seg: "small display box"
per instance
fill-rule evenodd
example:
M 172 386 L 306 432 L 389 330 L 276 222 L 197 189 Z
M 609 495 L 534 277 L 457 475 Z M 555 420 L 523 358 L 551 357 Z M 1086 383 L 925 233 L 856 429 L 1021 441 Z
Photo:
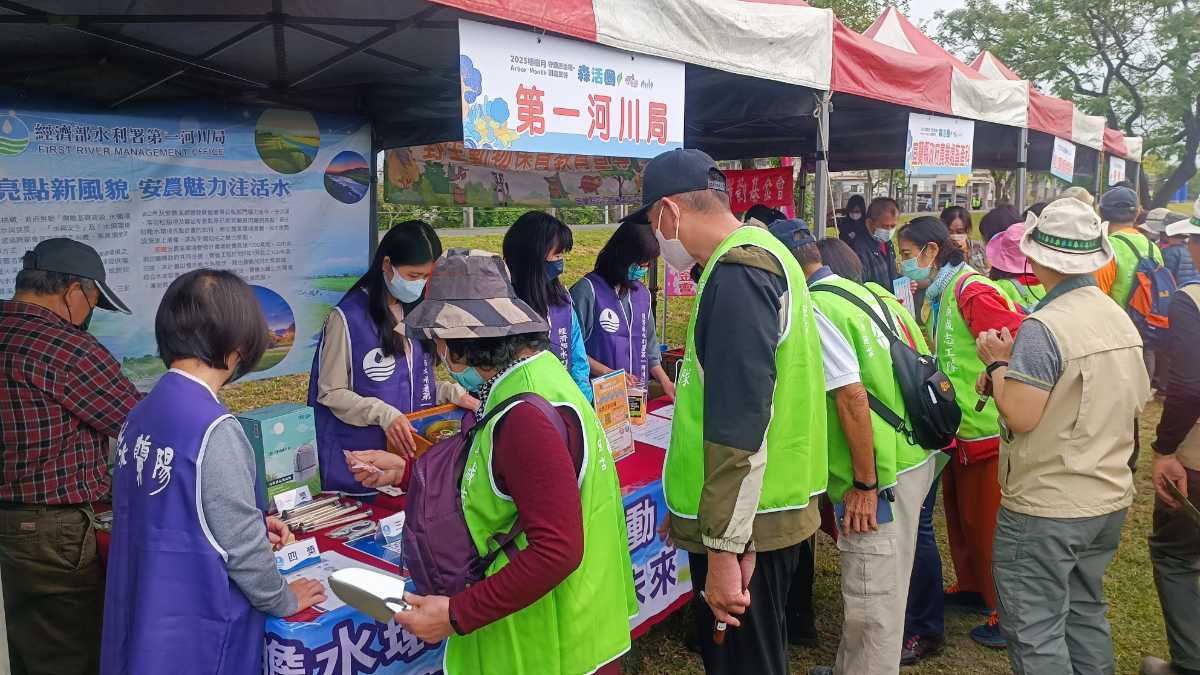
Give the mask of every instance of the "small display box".
M 317 495 L 321 490 L 313 408 L 293 403 L 283 403 L 246 412 L 237 416 L 254 450 L 256 459 L 258 490 L 266 503 L 270 503 L 275 495 L 307 484 L 312 495 Z

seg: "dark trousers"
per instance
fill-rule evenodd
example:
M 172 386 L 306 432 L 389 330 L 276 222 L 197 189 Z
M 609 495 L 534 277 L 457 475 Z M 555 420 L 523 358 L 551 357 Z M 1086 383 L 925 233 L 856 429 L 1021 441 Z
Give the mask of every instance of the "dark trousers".
M 798 564 L 788 592 L 786 618 L 789 635 L 796 639 L 817 637 L 813 601 L 813 591 L 815 572 L 815 535 L 800 543 L 800 548 Z
M 0 504 L 0 568 L 12 675 L 89 675 L 98 672 L 103 599 L 103 580 L 90 507 L 41 507 Z
M 786 548 L 757 554 L 755 569 L 749 586 L 751 606 L 740 618 L 741 628 L 728 627 L 722 646 L 713 641 L 715 618 L 705 602 L 697 603 L 695 628 L 706 672 L 710 674 L 754 673 L 758 675 L 785 675 L 789 672 L 786 615 L 787 596 L 800 558 L 801 543 Z M 707 555 L 688 554 L 696 594 L 703 590 L 707 572 Z
M 1171 509 L 1156 497 L 1153 518 L 1153 529 L 1149 541 L 1150 557 L 1153 565 L 1155 582 L 1163 612 L 1172 662 L 1180 672 L 1200 673 L 1200 531 L 1183 510 Z M 1191 502 L 1200 508 L 1200 471 L 1188 470 L 1188 495 Z
M 925 636 L 941 636 L 944 632 L 943 572 L 941 559 L 934 532 L 933 515 L 937 499 L 938 480 L 934 480 L 922 506 L 918 524 L 917 541 L 907 603 L 905 633 L 906 638 L 916 635 Z

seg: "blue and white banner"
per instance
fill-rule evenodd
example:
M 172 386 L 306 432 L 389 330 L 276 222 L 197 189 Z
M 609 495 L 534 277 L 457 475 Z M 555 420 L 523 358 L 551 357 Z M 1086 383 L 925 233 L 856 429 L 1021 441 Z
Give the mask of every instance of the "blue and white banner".
M 366 268 L 369 247 L 370 129 L 363 119 L 265 107 L 189 105 L 138 109 L 137 113 L 74 112 L 10 104 L 0 107 L 0 297 L 10 297 L 24 253 L 44 238 L 65 237 L 85 241 L 98 250 L 105 261 L 109 284 L 133 310 L 133 316 L 97 311 L 90 328 L 141 388 L 149 387 L 166 369 L 157 356 L 153 325 L 156 309 L 167 286 L 182 273 L 202 267 L 233 270 L 252 284 L 267 316 L 273 344 L 249 379 L 308 371 L 317 337 L 329 308 Z
M 909 113 L 905 171 L 910 175 L 968 175 L 972 172 L 974 121 L 914 113 Z
M 462 116 L 465 148 L 649 158 L 683 145 L 684 101 L 684 64 L 539 33 L 459 20 L 459 37 Z

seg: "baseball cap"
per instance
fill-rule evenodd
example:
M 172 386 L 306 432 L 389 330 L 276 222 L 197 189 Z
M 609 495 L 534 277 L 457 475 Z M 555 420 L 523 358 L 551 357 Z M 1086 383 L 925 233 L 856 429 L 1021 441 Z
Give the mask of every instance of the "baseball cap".
M 655 157 L 647 164 L 643 174 L 643 193 L 642 206 L 624 219 L 639 222 L 648 222 L 647 211 L 662 198 L 683 193 L 710 189 L 727 192 L 726 176 L 717 168 L 715 161 L 707 154 L 697 149 L 684 149 L 680 148 L 662 153 Z
M 72 275 L 92 280 L 98 287 L 100 293 L 97 308 L 131 314 L 130 309 L 112 290 L 106 283 L 106 272 L 101 258 L 94 248 L 84 243 L 67 238 L 51 238 L 40 242 L 25 255 L 23 269 L 44 271 Z
M 804 245 L 817 242 L 815 238 L 811 232 L 807 223 L 798 218 L 776 220 L 768 226 L 767 230 L 791 250 L 795 250 Z
M 1122 186 L 1116 186 L 1105 192 L 1100 199 L 1100 209 L 1110 214 L 1110 218 L 1114 216 L 1118 216 L 1132 220 L 1136 217 L 1138 204 L 1136 194 L 1132 189 Z

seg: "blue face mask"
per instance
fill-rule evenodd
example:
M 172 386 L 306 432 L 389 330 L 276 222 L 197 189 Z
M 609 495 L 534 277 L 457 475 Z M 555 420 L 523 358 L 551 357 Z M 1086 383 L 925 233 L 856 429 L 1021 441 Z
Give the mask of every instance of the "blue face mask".
M 563 273 L 565 266 L 565 261 L 560 259 L 555 261 L 545 261 L 545 271 L 548 279 L 553 280 Z
M 926 279 L 930 276 L 932 265 L 922 267 L 919 263 L 920 253 L 913 258 L 900 261 L 900 270 L 902 275 L 914 281 L 922 281 Z
M 414 280 L 404 279 L 400 273 L 394 270 L 393 276 L 387 283 L 389 291 L 393 297 L 403 303 L 411 303 L 417 301 L 421 296 L 425 287 L 427 280 L 423 278 Z
M 475 367 L 469 366 L 461 372 L 457 372 L 450 367 L 449 360 L 439 352 L 439 357 L 449 373 L 454 380 L 469 392 L 479 392 L 485 384 L 484 378 L 480 375 Z
M 634 264 L 629 267 L 628 274 L 628 280 L 640 282 L 644 281 L 648 272 L 648 268 Z

